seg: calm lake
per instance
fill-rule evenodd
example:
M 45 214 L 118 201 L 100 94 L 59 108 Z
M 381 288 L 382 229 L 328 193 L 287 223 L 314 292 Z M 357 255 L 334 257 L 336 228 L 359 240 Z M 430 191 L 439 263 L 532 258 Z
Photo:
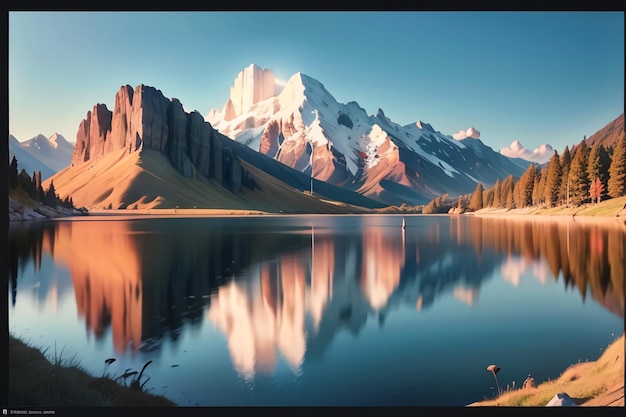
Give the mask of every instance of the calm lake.
M 626 226 L 622 223 L 550 222 L 476 218 L 469 216 L 405 216 L 406 230 L 401 229 L 402 216 L 310 216 L 183 217 L 177 218 L 101 216 L 9 224 L 9 334 L 64 359 L 73 359 L 95 376 L 119 376 L 128 370 L 140 370 L 147 361 L 145 388 L 185 406 L 337 405 L 356 406 L 460 406 L 494 396 L 497 387 L 487 365 L 499 365 L 499 387 L 519 386 L 530 373 L 538 383 L 558 377 L 570 364 L 599 358 L 604 348 L 624 331 L 624 277 L 626 273 Z M 107 358 L 117 359 L 107 367 Z

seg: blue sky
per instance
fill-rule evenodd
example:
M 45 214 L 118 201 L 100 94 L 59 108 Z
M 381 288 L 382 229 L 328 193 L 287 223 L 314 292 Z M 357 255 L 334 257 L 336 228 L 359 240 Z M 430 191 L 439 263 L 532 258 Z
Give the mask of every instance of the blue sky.
M 80 122 L 96 103 L 104 103 L 113 111 L 115 94 L 122 85 L 148 84 L 161 90 L 166 97 L 178 98 L 188 111 L 197 110 L 205 116 L 211 108 L 222 109 L 237 73 L 252 63 L 273 70 L 277 77 L 285 80 L 298 71 L 319 80 L 339 102 L 356 101 L 371 115 L 381 108 L 389 118 L 402 125 L 422 120 L 447 135 L 475 126 L 485 143 L 497 150 L 517 140 L 531 150 L 543 143 L 550 143 L 559 152 L 595 132 L 624 112 L 624 13 L 616 12 L 267 12 L 9 12 L 9 132 L 22 141 L 41 133 L 48 137 L 56 131 L 74 142 Z

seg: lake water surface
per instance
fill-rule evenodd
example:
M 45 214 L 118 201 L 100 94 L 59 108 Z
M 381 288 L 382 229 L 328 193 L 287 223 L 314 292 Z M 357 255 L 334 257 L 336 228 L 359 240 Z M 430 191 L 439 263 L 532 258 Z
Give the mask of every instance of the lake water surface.
M 516 221 L 458 216 L 405 216 L 407 229 L 401 229 L 402 216 L 318 216 L 200 217 L 172 218 L 102 216 L 10 224 L 9 234 L 9 333 L 30 344 L 75 360 L 92 374 L 118 376 L 152 361 L 144 372 L 151 393 L 164 395 L 182 406 L 330 405 L 363 406 L 459 406 L 495 396 L 494 376 L 485 368 L 492 363 L 502 368 L 498 376 L 500 387 L 519 386 L 530 373 L 538 383 L 556 377 L 571 364 L 596 358 L 624 329 L 624 283 L 626 251 L 626 226 L 617 222 L 606 225 L 576 222 Z M 117 359 L 107 367 L 106 358 Z

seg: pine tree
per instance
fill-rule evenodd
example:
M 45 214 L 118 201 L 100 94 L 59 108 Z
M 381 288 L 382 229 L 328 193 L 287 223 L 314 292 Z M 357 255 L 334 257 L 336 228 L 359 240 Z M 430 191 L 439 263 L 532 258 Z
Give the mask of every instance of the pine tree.
M 527 169 L 517 182 L 515 187 L 516 189 L 516 206 L 519 208 L 530 206 L 533 204 L 533 192 L 535 184 L 536 169 L 535 165 L 531 163 Z
M 17 187 L 18 183 L 18 165 L 17 160 L 15 156 L 13 156 L 12 160 L 9 166 L 8 180 L 8 184 L 10 188 L 14 189 Z
M 572 157 L 568 146 L 566 146 L 560 158 L 561 167 L 562 171 L 562 177 L 561 184 L 559 192 L 559 198 L 558 196 L 559 201 L 567 201 L 567 184 L 568 178 Z
M 533 204 L 537 206 L 543 205 L 545 202 L 545 186 L 548 168 L 548 166 L 544 165 L 537 174 L 535 178 L 535 186 L 533 192 Z
M 57 205 L 58 201 L 58 197 L 57 197 L 53 181 L 51 181 L 49 187 L 44 196 L 43 203 L 49 206 L 53 207 Z
M 513 196 L 514 202 L 516 207 L 522 207 L 522 203 L 521 188 L 523 180 L 521 176 L 515 183 L 513 192 Z
M 41 175 L 41 171 L 33 171 L 32 184 L 33 193 L 31 196 L 35 201 L 43 202 L 44 197 L 45 193 L 42 186 Z
M 574 205 L 579 205 L 583 203 L 587 200 L 589 193 L 589 179 L 587 173 L 587 163 L 589 152 L 585 142 L 583 141 L 575 153 L 570 168 L 568 179 L 569 180 L 570 200 Z
M 40 189 L 38 188 L 42 188 L 42 182 L 41 175 L 41 171 L 37 171 L 33 173 L 33 180 L 35 183 L 35 188 Z
M 468 208 L 470 210 L 475 211 L 479 210 L 483 208 L 483 191 L 484 191 L 482 183 L 479 182 L 476 187 L 471 197 L 470 202 Z
M 561 169 L 559 156 L 556 150 L 550 161 L 547 172 L 546 177 L 544 193 L 545 202 L 549 208 L 557 204 L 561 181 L 562 171 Z
M 500 194 L 501 202 L 501 206 L 510 209 L 515 208 L 514 193 L 514 183 L 513 176 L 509 175 L 501 184 L 501 196 Z
M 501 192 L 500 181 L 501 180 L 497 179 L 496 182 L 493 187 L 494 191 L 493 206 L 494 208 L 498 208 L 501 207 Z
M 624 136 L 624 132 L 622 132 L 618 141 L 615 146 L 612 159 L 609 170 L 608 193 L 612 198 L 620 197 L 626 195 L 626 142 Z
M 536 173 L 534 181 L 534 186 L 532 196 L 532 205 L 536 206 L 541 204 L 541 197 L 543 194 L 542 185 L 544 181 L 540 171 Z
M 484 200 L 483 207 L 493 207 L 494 195 L 494 191 L 493 187 L 491 187 L 484 192 L 484 196 L 483 198 Z
M 32 198 L 36 195 L 36 190 L 35 185 L 33 179 L 26 174 L 25 170 L 23 170 L 24 172 L 24 177 L 22 181 L 17 180 L 28 196 Z
M 608 153 L 605 148 L 600 142 L 596 142 L 592 147 L 589 153 L 587 168 L 587 175 L 591 185 L 598 178 L 602 185 L 602 192 L 599 199 L 606 198 L 607 193 L 608 177 L 609 177 L 608 173 L 611 161 Z

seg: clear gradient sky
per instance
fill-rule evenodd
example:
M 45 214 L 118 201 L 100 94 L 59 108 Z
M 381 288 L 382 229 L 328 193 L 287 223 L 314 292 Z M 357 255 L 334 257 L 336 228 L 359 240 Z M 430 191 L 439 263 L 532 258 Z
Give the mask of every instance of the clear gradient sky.
M 74 142 L 80 122 L 96 103 L 104 103 L 113 111 L 115 94 L 122 85 L 146 84 L 160 89 L 167 98 L 178 98 L 186 109 L 206 115 L 211 108 L 222 109 L 237 73 L 252 63 L 273 70 L 277 77 L 285 80 L 298 71 L 319 80 L 338 102 L 356 101 L 371 115 L 381 108 L 389 118 L 402 125 L 422 120 L 446 135 L 475 126 L 485 143 L 497 150 L 518 139 L 529 150 L 548 142 L 560 153 L 566 145 L 571 146 L 590 135 L 624 112 L 624 12 L 265 12 L 9 12 L 9 132 L 22 142 L 40 134 L 47 136 L 57 132 Z

